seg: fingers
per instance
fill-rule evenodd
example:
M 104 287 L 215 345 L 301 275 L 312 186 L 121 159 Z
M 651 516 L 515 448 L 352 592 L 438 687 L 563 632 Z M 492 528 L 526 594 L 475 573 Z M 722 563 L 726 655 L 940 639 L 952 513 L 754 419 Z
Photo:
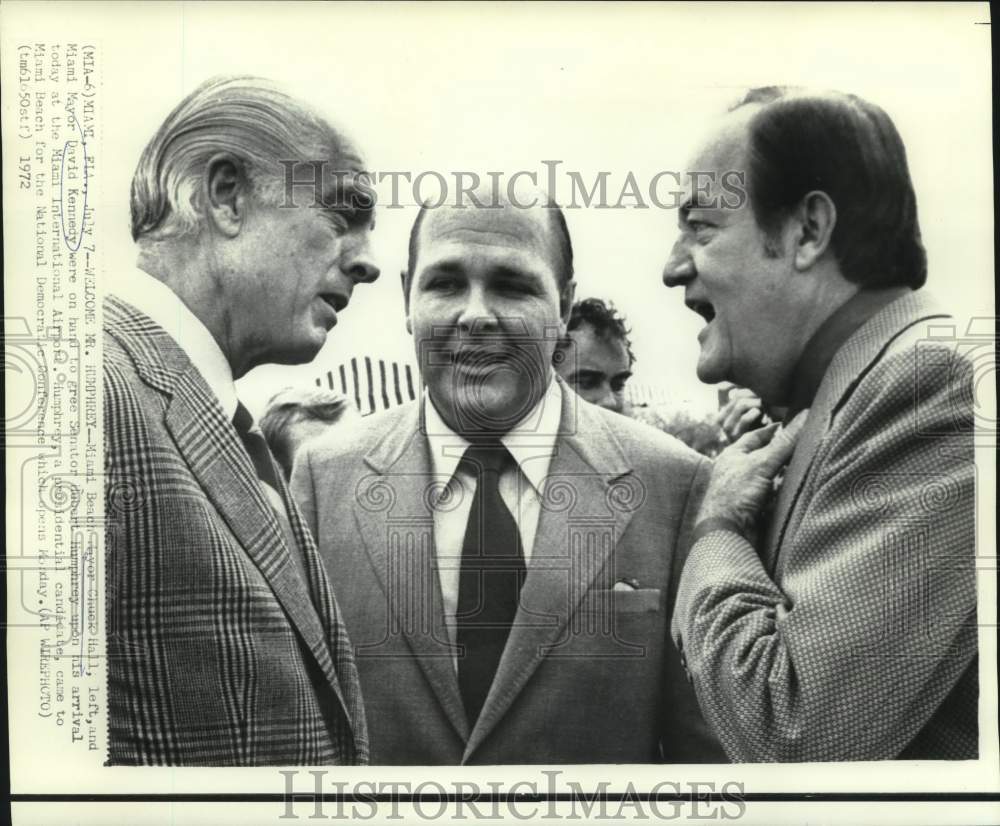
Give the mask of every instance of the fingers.
M 767 447 L 764 458 L 765 471 L 770 475 L 776 474 L 790 459 L 793 453 L 799 437 L 807 418 L 808 411 L 802 411 L 786 426 L 780 429 L 773 437 Z
M 747 453 L 761 449 L 770 443 L 774 437 L 779 427 L 778 423 L 772 423 L 765 426 L 749 431 L 739 438 L 731 447 L 735 448 Z
M 783 428 L 774 423 L 749 432 L 724 450 L 716 459 L 701 508 L 699 519 L 717 518 L 730 520 L 745 526 L 753 526 L 774 490 L 774 479 L 791 457 L 806 419 L 804 412 Z
M 763 418 L 760 399 L 747 391 L 742 391 L 741 395 L 731 397 L 719 413 L 717 421 L 730 442 L 734 442 L 744 433 L 751 428 Z
M 804 426 L 807 420 L 809 412 L 809 408 L 799 412 L 786 427 L 785 429 L 792 437 L 797 439 L 800 432 Z
M 753 429 L 758 425 L 763 424 L 763 412 L 758 405 L 749 409 L 742 415 L 734 427 L 734 433 L 736 438 Z

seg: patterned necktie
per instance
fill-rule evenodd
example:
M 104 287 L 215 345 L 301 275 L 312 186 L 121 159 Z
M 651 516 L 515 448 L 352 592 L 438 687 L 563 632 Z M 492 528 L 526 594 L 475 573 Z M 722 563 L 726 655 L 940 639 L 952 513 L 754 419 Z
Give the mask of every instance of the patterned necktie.
M 302 577 L 305 583 L 309 583 L 303 551 L 295 537 L 280 490 L 273 459 L 262 433 L 255 426 L 252 416 L 242 403 L 238 403 L 233 419 L 233 424 L 251 459 L 265 495 L 277 519 L 283 536 Z
M 456 614 L 457 641 L 461 647 L 458 664 L 459 684 L 470 725 L 474 725 L 485 702 L 517 611 L 520 592 L 526 572 L 518 526 L 500 495 L 499 480 L 505 469 L 516 467 L 513 458 L 501 443 L 473 444 L 468 448 L 462 460 L 477 482 L 462 549 L 458 606 Z

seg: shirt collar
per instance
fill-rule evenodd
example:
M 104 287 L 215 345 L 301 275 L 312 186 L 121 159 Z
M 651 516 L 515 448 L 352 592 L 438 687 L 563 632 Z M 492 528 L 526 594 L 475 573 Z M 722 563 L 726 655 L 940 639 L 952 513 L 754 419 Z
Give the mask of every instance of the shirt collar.
M 228 419 L 232 420 L 238 403 L 231 367 L 213 336 L 202 322 L 166 284 L 136 267 L 125 279 L 119 279 L 114 288 L 116 294 L 145 314 L 170 335 L 195 367 L 219 401 Z
M 524 475 L 539 494 L 543 493 L 543 485 L 548 472 L 562 418 L 562 390 L 558 381 L 553 378 L 542 398 L 518 424 L 499 439 L 512 455 Z M 434 474 L 449 480 L 454 476 L 458 464 L 471 442 L 453 431 L 444 421 L 425 390 L 423 405 L 424 409 L 424 424 L 431 454 L 431 460 Z
M 807 343 L 792 373 L 791 385 L 792 389 L 785 421 L 790 421 L 798 412 L 811 406 L 823 378 L 835 355 L 847 340 L 870 319 L 886 306 L 909 292 L 909 287 L 895 287 L 878 290 L 860 290 L 824 321 Z

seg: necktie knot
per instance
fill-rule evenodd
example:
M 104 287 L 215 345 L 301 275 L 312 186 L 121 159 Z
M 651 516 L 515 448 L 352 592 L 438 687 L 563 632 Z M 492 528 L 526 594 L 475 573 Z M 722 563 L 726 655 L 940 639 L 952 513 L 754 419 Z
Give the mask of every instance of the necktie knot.
M 499 475 L 515 463 L 513 457 L 505 446 L 499 440 L 495 441 L 473 443 L 466 450 L 461 461 L 477 479 L 485 472 L 493 473 Z
M 258 429 L 254 429 L 254 421 L 252 416 L 245 406 L 239 402 L 233 417 L 233 424 L 254 466 L 258 478 L 277 492 L 278 485 L 270 452 L 262 433 Z
M 240 402 L 238 402 L 233 418 L 233 424 L 240 436 L 243 437 L 250 433 L 254 423 L 252 416 L 246 407 Z

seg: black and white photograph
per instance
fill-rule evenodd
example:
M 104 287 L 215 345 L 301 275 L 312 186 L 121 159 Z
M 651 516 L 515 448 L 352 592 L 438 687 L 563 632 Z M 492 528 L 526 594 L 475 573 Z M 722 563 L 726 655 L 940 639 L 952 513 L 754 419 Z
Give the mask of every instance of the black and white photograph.
M 22 824 L 245 823 L 323 820 L 990 824 L 1000 820 L 996 607 L 996 338 L 990 6 L 980 3 L 612 3 L 2 2 L 7 663 L 11 822 Z

